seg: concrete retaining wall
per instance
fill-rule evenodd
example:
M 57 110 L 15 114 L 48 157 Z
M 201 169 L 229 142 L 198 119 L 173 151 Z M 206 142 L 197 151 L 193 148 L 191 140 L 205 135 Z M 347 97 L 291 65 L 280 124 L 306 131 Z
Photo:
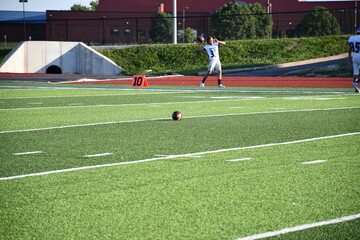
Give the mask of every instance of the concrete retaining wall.
M 23 73 L 46 73 L 50 66 L 56 66 L 60 68 L 63 73 L 96 74 L 97 75 L 118 75 L 123 69 L 118 66 L 111 60 L 84 44 L 79 42 L 66 42 L 44 41 L 27 41 L 21 43 L 13 49 L 0 65 L 0 72 Z

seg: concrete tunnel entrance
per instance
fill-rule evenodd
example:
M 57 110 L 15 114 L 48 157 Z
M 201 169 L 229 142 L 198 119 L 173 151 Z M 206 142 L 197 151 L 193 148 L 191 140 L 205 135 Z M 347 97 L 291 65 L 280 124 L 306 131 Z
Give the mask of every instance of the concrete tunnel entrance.
M 62 69 L 59 67 L 55 65 L 53 65 L 49 66 L 46 70 L 46 73 L 49 74 L 62 74 Z
M 5 58 L 4 61 L 0 63 L 0 72 L 23 73 L 38 73 L 57 74 L 70 73 L 85 74 L 108 75 L 117 75 L 124 70 L 121 67 L 117 66 L 115 62 L 88 46 L 81 42 L 68 42 L 46 41 L 27 41 L 19 43 Z

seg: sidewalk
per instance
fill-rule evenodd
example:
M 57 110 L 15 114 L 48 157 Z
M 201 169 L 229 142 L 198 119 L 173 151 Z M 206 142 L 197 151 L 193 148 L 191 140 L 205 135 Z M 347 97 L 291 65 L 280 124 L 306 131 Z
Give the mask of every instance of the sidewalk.
M 344 54 L 320 58 L 313 59 L 287 63 L 271 65 L 263 66 L 259 67 L 243 68 L 236 69 L 222 70 L 223 74 L 231 73 L 244 72 L 250 71 L 265 70 L 279 68 L 283 68 L 292 67 L 296 66 L 313 64 L 323 62 L 327 62 L 342 59 L 344 59 L 348 57 L 348 53 L 344 53 Z M 205 70 L 204 72 L 199 72 L 198 75 L 201 76 L 206 74 Z

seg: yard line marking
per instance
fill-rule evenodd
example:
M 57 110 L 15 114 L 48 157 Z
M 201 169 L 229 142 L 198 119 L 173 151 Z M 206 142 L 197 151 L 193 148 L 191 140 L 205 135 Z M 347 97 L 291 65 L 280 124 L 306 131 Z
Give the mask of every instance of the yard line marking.
M 96 157 L 103 156 L 111 155 L 114 153 L 102 153 L 100 154 L 86 155 L 83 157 L 90 157 L 88 158 L 92 157 Z
M 322 97 L 286 97 L 282 99 L 293 100 L 323 100 L 321 101 L 326 100 L 331 100 L 348 99 L 343 97 L 337 98 L 331 97 L 333 98 L 327 97 L 328 98 Z
M 41 105 L 45 103 L 42 102 L 31 102 L 26 104 L 30 105 Z
M 258 112 L 240 113 L 226 114 L 212 115 L 194 116 L 185 117 L 187 118 L 185 119 L 192 118 L 197 118 L 214 117 L 231 116 L 250 115 L 264 114 L 283 113 L 302 112 L 321 111 L 343 110 L 348 109 L 359 109 L 360 107 L 360 106 L 357 106 L 353 107 L 347 107 L 333 108 L 315 109 L 308 109 L 290 110 L 275 111 L 263 112 Z
M 86 124 L 74 125 L 60 126 L 44 128 L 33 129 L 13 130 L 5 131 L 1 131 L 0 134 L 10 133 L 27 132 L 36 131 L 40 131 L 56 129 L 60 129 L 78 127 L 94 126 L 101 125 L 117 124 L 126 123 L 135 123 L 140 122 L 153 121 L 170 120 L 170 118 L 158 118 L 156 119 L 152 119 L 132 120 L 120 121 L 110 122 L 92 123 Z M 260 112 L 253 112 L 243 113 L 223 114 L 213 115 L 193 116 L 189 116 L 183 119 L 201 118 L 210 117 L 223 117 L 230 116 L 253 115 L 262 114 L 285 113 L 297 112 L 318 111 L 330 111 L 335 110 L 356 109 L 360 109 L 360 105 L 355 107 L 349 107 L 335 108 L 315 109 L 311 109 L 289 110 L 280 111 Z
M 328 160 L 315 160 L 313 161 L 303 162 L 300 164 L 312 164 L 325 162 Z
M 129 94 L 131 93 L 123 94 L 112 94 L 94 95 L 80 95 L 62 96 L 50 96 L 32 97 L 18 97 L 0 98 L 2 100 L 7 99 L 5 100 L 18 99 L 35 99 L 54 98 L 69 98 L 88 97 L 99 97 L 116 96 L 120 96 L 147 95 L 169 94 L 180 93 L 178 94 L 183 93 L 175 90 L 171 92 L 160 92 L 142 93 L 137 93 Z M 31 89 L 27 89 L 25 90 L 29 90 Z
M 344 222 L 347 221 L 354 220 L 358 218 L 360 218 L 360 213 L 357 214 L 343 217 L 315 223 L 307 224 L 302 225 L 289 228 L 286 228 L 281 230 L 263 233 L 245 237 L 236 239 L 237 240 L 253 240 L 271 237 L 292 232 L 299 231 L 307 229 L 326 225 Z
M 25 90 L 26 91 L 41 90 L 57 90 L 55 89 L 44 89 L 46 88 L 38 89 L 34 88 L 34 89 L 29 88 L 25 89 L 17 88 L 19 89 L 13 88 L 4 89 L 6 88 L 2 89 L 0 89 L 0 91 L 21 91 Z M 0 87 L 4 87 L 6 86 L 2 85 Z
M 126 104 L 109 104 L 89 105 L 82 105 L 68 106 L 70 105 L 63 106 L 43 107 L 22 108 L 18 108 L 0 109 L 0 110 L 4 111 L 15 110 L 33 110 L 50 109 L 69 108 L 73 108 L 78 107 L 76 108 L 95 107 L 109 107 L 120 106 L 118 107 L 127 106 L 146 106 L 151 105 L 149 106 L 158 105 L 178 104 L 199 103 L 211 103 L 215 102 L 234 101 L 232 100 L 204 100 L 203 101 L 199 101 L 179 102 L 173 102 L 153 103 L 138 103 L 130 104 L 132 103 Z
M 23 155 L 36 154 L 43 153 L 43 151 L 33 151 L 31 152 L 27 152 L 17 153 L 12 154 L 14 155 Z
M 70 103 L 67 105 L 72 106 L 80 106 L 85 104 L 83 103 Z
M 222 96 L 220 97 L 211 97 L 209 98 L 216 99 L 228 99 L 243 100 L 252 100 L 265 99 L 268 97 L 263 97 L 251 96 L 245 97 L 247 96 Z
M 254 158 L 242 158 L 238 159 L 227 160 L 225 160 L 231 162 L 242 161 L 247 160 L 251 160 Z
M 243 92 L 247 93 L 250 92 L 254 92 L 281 93 L 323 93 L 352 94 L 355 92 L 351 91 L 329 91 L 295 90 L 249 90 L 227 89 L 190 89 L 182 88 L 184 89 L 166 88 L 141 88 L 133 89 L 135 88 L 117 87 L 96 87 L 64 86 L 43 86 L 11 85 L 3 85 L 0 87 L 17 88 L 32 88 L 37 89 L 35 88 L 46 89 L 87 89 L 106 90 L 110 90 L 135 91 L 133 90 L 142 91 L 183 91 L 190 92 L 194 91 L 199 92 Z
M 178 156 L 176 155 L 167 155 L 157 154 L 153 156 L 160 157 L 165 157 L 174 156 Z M 201 156 L 189 156 L 187 157 L 199 158 L 203 156 Z
M 15 131 L 4 131 L 0 132 L 0 134 L 7 133 L 29 132 L 36 131 L 40 131 L 57 129 L 61 129 L 77 127 L 84 127 L 89 126 L 106 125 L 113 124 L 128 123 L 132 123 L 150 121 L 167 120 L 170 118 L 157 118 L 159 119 L 154 119 L 138 120 L 120 121 L 111 122 L 93 123 L 77 125 L 72 125 L 53 127 L 43 128 L 35 129 L 13 130 Z
M 138 163 L 149 162 L 159 160 L 187 157 L 192 157 L 207 154 L 239 150 L 259 148 L 273 146 L 286 145 L 290 144 L 307 142 L 326 139 L 348 136 L 356 135 L 360 134 L 360 132 L 354 132 L 352 133 L 348 133 L 336 135 L 326 136 L 306 139 L 277 143 L 264 144 L 251 146 L 233 148 L 223 149 L 201 152 L 184 154 L 174 155 L 165 156 L 133 161 L 127 162 L 122 162 L 106 164 L 89 166 L 57 170 L 35 173 L 5 177 L 1 177 L 0 180 L 6 180 L 36 176 L 47 175 L 55 173 L 59 173 L 77 171 L 81 170 L 98 168 L 122 165 L 133 164 Z

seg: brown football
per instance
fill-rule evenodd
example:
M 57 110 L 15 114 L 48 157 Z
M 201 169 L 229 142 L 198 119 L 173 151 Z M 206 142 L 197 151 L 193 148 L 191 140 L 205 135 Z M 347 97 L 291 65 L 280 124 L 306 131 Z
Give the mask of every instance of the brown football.
M 172 118 L 174 120 L 181 120 L 182 119 L 182 115 L 180 111 L 175 111 L 174 113 L 173 111 Z
M 200 36 L 198 36 L 197 39 L 198 42 L 205 42 L 205 41 L 204 37 Z

